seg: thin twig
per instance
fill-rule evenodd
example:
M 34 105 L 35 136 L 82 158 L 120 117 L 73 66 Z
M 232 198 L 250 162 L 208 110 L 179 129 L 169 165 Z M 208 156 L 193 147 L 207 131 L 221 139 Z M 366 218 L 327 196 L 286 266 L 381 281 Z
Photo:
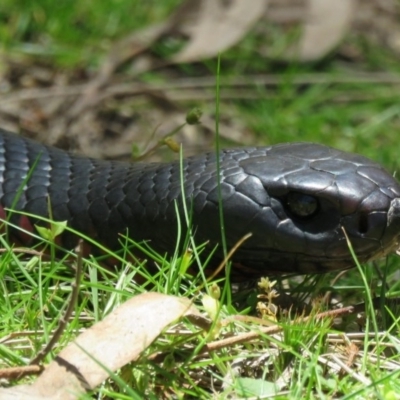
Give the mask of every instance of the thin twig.
M 26 365 L 28 366 L 23 366 L 8 368 L 0 369 L 0 379 L 14 380 L 18 380 L 26 376 L 38 375 L 43 372 L 44 368 L 43 366 L 37 365 Z
M 246 342 L 250 341 L 259 337 L 263 335 L 270 335 L 275 334 L 281 332 L 284 328 L 278 325 L 274 325 L 269 327 L 261 328 L 256 331 L 249 332 L 241 334 L 236 336 L 223 339 L 206 344 L 200 352 L 203 353 L 217 350 L 223 348 Z M 292 325 L 296 324 L 300 322 L 306 322 L 312 319 L 320 319 L 330 317 L 334 317 L 345 314 L 350 314 L 354 312 L 354 307 L 351 306 L 319 313 L 315 315 L 305 317 L 294 321 L 290 324 Z
M 129 84 L 125 83 L 112 84 L 105 87 L 102 91 L 102 97 L 108 97 L 118 95 L 131 95 L 144 94 L 148 92 L 161 91 L 214 88 L 215 86 L 215 77 L 184 78 L 174 79 L 164 83 L 159 83 L 151 85 L 140 82 Z M 304 85 L 329 84 L 387 84 L 389 85 L 400 84 L 400 75 L 377 72 L 379 73 L 363 73 L 365 74 L 335 76 L 328 74 L 301 74 L 294 77 L 290 84 L 299 86 Z M 54 97 L 75 96 L 81 95 L 87 88 L 88 84 L 78 84 L 69 86 L 60 86 L 38 89 L 25 89 L 2 95 L 0 106 L 19 101 L 34 100 Z M 263 85 L 272 86 L 279 86 L 282 82 L 282 76 L 277 74 L 253 75 L 237 77 L 230 79 L 221 79 L 220 83 L 221 87 L 235 88 L 240 87 L 251 87 Z

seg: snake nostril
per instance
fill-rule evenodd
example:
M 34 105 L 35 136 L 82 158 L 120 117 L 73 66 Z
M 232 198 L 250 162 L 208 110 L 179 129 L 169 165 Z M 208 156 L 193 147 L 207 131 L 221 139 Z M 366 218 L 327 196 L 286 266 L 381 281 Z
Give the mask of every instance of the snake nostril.
M 361 234 L 365 234 L 368 232 L 369 228 L 369 218 L 367 213 L 361 213 L 359 219 L 358 229 Z

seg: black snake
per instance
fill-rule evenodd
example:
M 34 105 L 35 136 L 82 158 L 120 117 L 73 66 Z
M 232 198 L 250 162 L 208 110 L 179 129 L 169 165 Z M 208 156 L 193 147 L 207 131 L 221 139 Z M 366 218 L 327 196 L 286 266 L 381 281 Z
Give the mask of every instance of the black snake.
M 184 159 L 182 169 L 179 161 L 168 163 L 130 163 L 96 160 L 73 155 L 5 131 L 0 129 L 0 217 L 26 230 L 11 229 L 10 236 L 16 241 L 25 245 L 31 244 L 26 231 L 34 231 L 35 220 L 7 211 L 12 209 L 47 217 L 51 206 L 51 217 L 58 221 L 68 221 L 68 225 L 114 249 L 119 247 L 120 234 L 127 233 L 134 241 L 146 241 L 158 252 L 173 253 L 177 243 L 178 215 L 184 236 L 186 226 L 183 205 L 184 198 L 196 243 L 208 242 L 203 254 L 207 254 L 219 244 L 214 257 L 222 259 L 219 204 L 223 207 L 224 232 L 228 250 L 249 232 L 253 235 L 237 249 L 233 257 L 234 266 L 249 274 L 261 275 L 290 272 L 306 273 L 323 272 L 347 268 L 354 265 L 342 228 L 346 231 L 359 260 L 363 262 L 385 254 L 398 248 L 400 233 L 400 185 L 382 166 L 362 156 L 344 152 L 318 144 L 306 143 L 283 144 L 267 147 L 249 147 L 222 151 L 219 155 L 221 175 L 217 175 L 216 154 L 209 153 Z M 65 232 L 61 244 L 70 249 L 76 245 L 76 236 Z

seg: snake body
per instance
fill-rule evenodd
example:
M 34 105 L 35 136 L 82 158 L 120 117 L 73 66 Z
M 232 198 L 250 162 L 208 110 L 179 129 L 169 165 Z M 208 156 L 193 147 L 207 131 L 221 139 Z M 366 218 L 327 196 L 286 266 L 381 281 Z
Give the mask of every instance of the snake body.
M 135 241 L 147 241 L 156 251 L 173 254 L 177 244 L 179 224 L 182 230 L 180 238 L 184 237 L 187 227 L 183 206 L 185 202 L 196 244 L 208 242 L 203 253 L 207 255 L 217 246 L 214 257 L 222 259 L 221 235 L 225 235 L 228 249 L 235 245 L 245 234 L 252 233 L 251 237 L 238 248 L 233 257 L 234 265 L 246 273 L 256 275 L 292 272 L 303 273 L 324 272 L 352 267 L 354 263 L 343 232 L 344 228 L 360 261 L 366 261 L 397 249 L 400 235 L 400 185 L 382 166 L 362 156 L 344 152 L 318 144 L 306 143 L 283 144 L 267 147 L 249 147 L 222 151 L 219 155 L 220 169 L 218 174 L 216 154 L 209 153 L 187 158 L 183 162 L 159 163 L 128 163 L 91 159 L 70 154 L 5 131 L 0 129 L 0 217 L 25 230 L 11 229 L 10 236 L 23 245 L 30 244 L 26 231 L 34 231 L 35 219 L 7 211 L 11 209 L 67 222 L 70 227 L 87 235 L 114 249 L 119 247 L 120 234 L 127 233 Z M 69 249 L 76 245 L 76 236 L 65 232 L 62 239 L 62 245 Z M 221 234 L 220 205 L 222 209 L 224 229 Z

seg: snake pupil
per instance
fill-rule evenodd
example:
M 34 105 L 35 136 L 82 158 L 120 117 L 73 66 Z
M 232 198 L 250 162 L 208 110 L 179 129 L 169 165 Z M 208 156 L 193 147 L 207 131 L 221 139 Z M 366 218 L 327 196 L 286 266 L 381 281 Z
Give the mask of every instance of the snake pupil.
M 290 192 L 287 197 L 287 205 L 291 213 L 298 217 L 303 218 L 311 217 L 317 212 L 318 208 L 318 202 L 316 198 L 309 195 L 296 192 Z

